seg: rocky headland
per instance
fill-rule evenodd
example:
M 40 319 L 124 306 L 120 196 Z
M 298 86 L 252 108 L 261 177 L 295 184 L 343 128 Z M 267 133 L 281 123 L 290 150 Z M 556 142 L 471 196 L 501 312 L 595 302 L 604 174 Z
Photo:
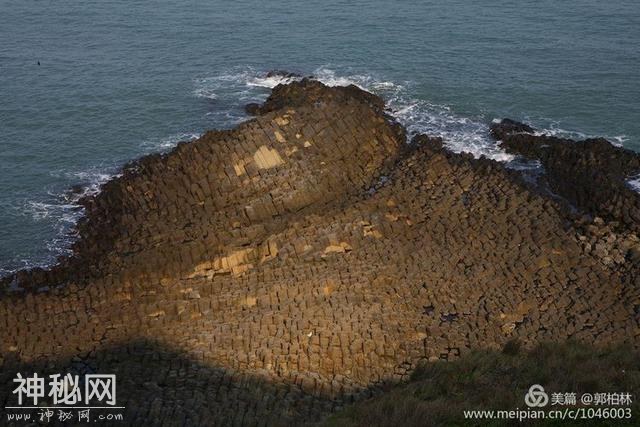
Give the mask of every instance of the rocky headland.
M 276 87 L 265 103 L 247 108 L 257 116 L 231 130 L 210 132 L 167 153 L 148 156 L 125 166 L 122 175 L 107 183 L 99 194 L 81 200 L 87 214 L 79 224 L 73 255 L 52 268 L 23 271 L 2 280 L 0 294 L 0 402 L 9 405 L 16 371 L 117 373 L 119 405 L 126 407 L 126 423 L 141 425 L 166 422 L 184 425 L 220 423 L 226 425 L 316 422 L 348 403 L 374 394 L 387 383 L 406 380 L 419 364 L 460 358 L 474 349 L 500 350 L 513 341 L 528 349 L 540 343 L 573 340 L 598 347 L 624 343 L 636 349 L 640 343 L 640 196 L 626 186 L 627 177 L 640 171 L 640 156 L 599 139 L 576 142 L 540 135 L 526 125 L 507 120 L 492 125 L 492 133 L 506 151 L 540 162 L 543 173 L 536 183 L 494 161 L 448 151 L 440 139 L 421 134 L 407 144 L 404 129 L 385 113 L 383 100 L 354 86 L 331 88 L 309 78 Z

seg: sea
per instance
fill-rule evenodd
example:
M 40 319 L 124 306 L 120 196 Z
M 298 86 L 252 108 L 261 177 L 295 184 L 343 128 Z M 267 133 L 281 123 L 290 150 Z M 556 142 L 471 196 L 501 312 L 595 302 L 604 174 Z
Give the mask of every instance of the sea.
M 75 236 L 74 225 L 84 212 L 77 204 L 79 194 L 68 189 L 81 187 L 80 194 L 93 194 L 127 162 L 146 154 L 171 150 L 179 141 L 191 141 L 210 128 L 229 128 L 246 119 L 244 104 L 264 100 L 274 86 L 288 79 L 264 77 L 269 70 L 284 70 L 315 77 L 328 85 L 354 84 L 384 97 L 390 113 L 413 134 L 422 132 L 443 137 L 449 148 L 516 164 L 487 134 L 490 122 L 505 117 L 527 122 L 542 132 L 579 139 L 600 135 L 631 150 L 640 150 L 640 3 L 636 0 L 602 0 L 474 1 L 325 0 L 321 2 L 238 0 L 146 0 L 0 0 L 0 276 L 22 268 L 49 265 L 68 253 Z M 629 185 L 640 187 L 640 178 L 629 176 Z

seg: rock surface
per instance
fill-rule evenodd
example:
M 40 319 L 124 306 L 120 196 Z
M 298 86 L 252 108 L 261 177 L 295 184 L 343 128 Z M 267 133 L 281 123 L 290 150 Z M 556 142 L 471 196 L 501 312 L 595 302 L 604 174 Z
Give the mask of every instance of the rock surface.
M 88 214 L 78 227 L 80 235 L 72 256 L 49 270 L 25 271 L 4 280 L 0 304 L 0 402 L 10 405 L 15 397 L 10 392 L 15 371 L 117 373 L 119 405 L 126 406 L 126 423 L 140 425 L 167 419 L 179 424 L 269 425 L 318 420 L 350 401 L 370 395 L 386 382 L 406 379 L 419 362 L 456 358 L 474 348 L 500 348 L 516 338 L 526 347 L 542 341 L 575 339 L 599 346 L 621 341 L 639 347 L 640 289 L 636 211 L 638 195 L 624 191 L 619 177 L 637 165 L 630 154 L 595 142 L 576 144 L 530 135 L 531 130 L 513 123 L 493 130 L 507 149 L 542 160 L 553 188 L 583 211 L 603 218 L 579 218 L 560 201 L 536 192 L 515 173 L 492 161 L 448 152 L 437 137 L 419 136 L 407 145 L 403 129 L 385 114 L 382 100 L 353 86 L 329 88 L 316 81 L 305 79 L 276 87 L 255 118 L 229 131 L 212 131 L 163 155 L 150 155 L 125 167 L 123 175 L 106 184 L 100 194 L 82 200 Z M 615 188 L 614 200 L 604 195 Z M 625 170 L 608 170 L 624 163 Z
M 620 222 L 626 227 L 637 232 L 640 226 L 640 196 L 625 183 L 631 176 L 640 173 L 640 155 L 634 152 L 613 145 L 604 138 L 589 139 L 577 142 L 550 136 L 535 134 L 533 129 L 527 125 L 506 119 L 501 122 L 492 124 L 491 132 L 494 137 L 502 141 L 501 146 L 511 153 L 518 154 L 532 160 L 540 161 L 545 171 L 544 178 L 553 191 L 567 200 L 582 212 L 603 217 L 607 220 Z

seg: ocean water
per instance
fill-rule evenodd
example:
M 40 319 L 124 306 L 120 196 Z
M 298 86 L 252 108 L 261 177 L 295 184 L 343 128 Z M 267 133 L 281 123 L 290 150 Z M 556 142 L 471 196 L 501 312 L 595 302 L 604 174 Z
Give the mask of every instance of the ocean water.
M 509 117 L 525 121 L 547 132 L 578 138 L 600 135 L 633 150 L 640 150 L 640 5 L 637 0 L 541 0 L 536 2 L 459 0 L 408 2 L 390 0 L 301 2 L 158 0 L 153 2 L 100 0 L 69 1 L 0 0 L 0 274 L 25 267 L 49 264 L 65 252 L 73 238 L 73 224 L 82 213 L 67 189 L 82 184 L 85 192 L 95 192 L 129 160 L 151 152 L 168 150 L 180 140 L 191 140 L 207 129 L 229 127 L 246 118 L 242 108 L 245 103 L 264 99 L 278 80 L 263 78 L 269 69 L 283 69 L 314 76 L 329 84 L 356 84 L 384 96 L 393 114 L 412 131 L 442 135 L 453 150 L 483 154 L 504 162 L 511 159 L 488 138 L 488 125 L 494 118 Z

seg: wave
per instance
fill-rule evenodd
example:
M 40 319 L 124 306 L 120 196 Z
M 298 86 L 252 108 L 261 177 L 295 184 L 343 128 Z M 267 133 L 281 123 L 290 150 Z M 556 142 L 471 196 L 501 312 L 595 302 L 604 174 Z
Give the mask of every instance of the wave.
M 484 156 L 498 161 L 511 162 L 515 157 L 503 151 L 489 135 L 489 127 L 483 117 L 471 118 L 456 114 L 448 106 L 435 104 L 412 95 L 408 82 L 401 84 L 369 74 L 340 73 L 330 68 L 323 66 L 311 71 L 309 76 L 329 86 L 344 86 L 353 85 L 378 95 L 385 99 L 389 113 L 407 129 L 409 137 L 421 133 L 442 137 L 446 146 L 454 152 L 468 152 L 477 157 Z M 217 100 L 225 100 L 231 105 L 241 102 L 262 102 L 268 97 L 270 90 L 279 84 L 286 84 L 300 79 L 300 77 L 272 76 L 267 77 L 266 72 L 249 67 L 231 69 L 219 74 L 194 80 L 196 94 L 207 93 L 217 93 Z M 247 118 L 246 114 L 239 109 L 234 111 L 222 113 L 218 111 L 208 113 L 218 121 L 217 126 L 232 126 Z
M 583 140 L 593 138 L 602 138 L 606 139 L 614 145 L 618 147 L 623 147 L 625 142 L 627 142 L 630 138 L 626 135 L 607 135 L 603 133 L 595 134 L 590 134 L 576 130 L 563 128 L 559 121 L 543 117 L 537 118 L 525 117 L 525 122 L 541 124 L 538 126 L 533 125 L 537 130 L 534 134 L 539 136 L 546 135 L 560 138 L 564 138 L 576 140 Z
M 206 88 L 196 88 L 194 91 L 195 96 L 208 99 L 213 100 L 217 99 L 218 97 L 215 93 L 211 91 Z
M 5 276 L 21 269 L 27 269 L 39 267 L 46 267 L 55 263 L 59 257 L 71 255 L 71 247 L 77 238 L 76 224 L 84 215 L 84 207 L 78 203 L 82 198 L 98 194 L 105 183 L 120 175 L 117 167 L 97 167 L 76 171 L 53 170 L 49 174 L 53 177 L 63 181 L 76 184 L 64 190 L 49 188 L 37 199 L 28 198 L 15 201 L 8 206 L 13 215 L 20 216 L 25 216 L 35 223 L 46 223 L 53 232 L 53 237 L 44 243 L 46 250 L 31 257 L 17 256 L 7 265 L 0 269 L 0 276 Z
M 467 152 L 477 157 L 484 156 L 504 163 L 509 167 L 534 175 L 540 173 L 541 167 L 538 162 L 529 162 L 505 152 L 489 134 L 489 121 L 483 116 L 469 117 L 457 113 L 450 107 L 415 96 L 411 88 L 412 82 L 396 82 L 369 74 L 340 73 L 324 65 L 311 71 L 310 76 L 329 86 L 344 86 L 353 85 L 378 95 L 385 100 L 388 113 L 406 128 L 409 139 L 418 134 L 423 133 L 442 138 L 445 146 L 454 152 Z M 51 192 L 45 200 L 28 200 L 21 204 L 20 210 L 35 221 L 47 221 L 53 223 L 57 231 L 57 237 L 47 244 L 50 253 L 43 262 L 37 263 L 27 260 L 21 260 L 22 268 L 49 265 L 58 255 L 69 255 L 69 249 L 75 238 L 74 226 L 85 212 L 78 202 L 82 197 L 98 194 L 103 184 L 118 175 L 119 166 L 89 168 L 83 171 L 69 172 L 53 172 L 52 175 L 63 176 L 65 181 L 80 183 L 76 190 L 59 193 Z M 263 102 L 275 86 L 301 79 L 293 76 L 266 76 L 266 72 L 252 67 L 237 67 L 214 75 L 193 79 L 193 97 L 215 102 L 206 114 L 212 128 L 230 128 L 247 119 L 243 106 L 250 102 Z M 181 132 L 161 138 L 151 138 L 140 143 L 141 155 L 153 152 L 167 151 L 182 141 L 192 141 L 201 135 L 196 132 Z M 579 132 L 561 129 L 558 122 L 539 120 L 550 124 L 540 129 L 540 133 L 583 140 L 589 136 Z M 640 175 L 627 181 L 630 187 L 640 193 Z M 620 145 L 627 139 L 622 135 L 607 139 Z M 537 121 L 525 118 L 530 124 Z M 1 268 L 3 274 L 9 271 Z
M 633 190 L 639 193 L 640 193 L 640 174 L 635 176 L 630 177 L 627 181 L 627 185 Z
M 423 133 L 442 138 L 445 146 L 454 152 L 467 152 L 477 157 L 483 156 L 502 162 L 512 162 L 516 157 L 507 153 L 499 147 L 489 134 L 489 126 L 483 117 L 473 118 L 460 115 L 454 112 L 449 106 L 433 103 L 427 100 L 416 97 L 411 93 L 410 82 L 406 82 L 402 84 L 368 75 L 357 74 L 345 76 L 339 76 L 331 69 L 321 68 L 314 71 L 313 75 L 322 82 L 331 86 L 341 86 L 352 84 L 378 95 L 385 100 L 389 114 L 404 126 L 410 138 L 415 135 Z
M 293 76 L 277 76 L 268 76 L 262 77 L 256 76 L 247 80 L 246 83 L 249 86 L 253 86 L 267 88 L 271 89 L 281 84 L 287 84 L 292 82 L 301 80 L 301 77 Z
M 534 177 L 543 172 L 540 162 L 527 160 L 505 152 L 489 134 L 489 121 L 485 116 L 470 117 L 456 113 L 450 106 L 434 103 L 416 96 L 411 89 L 412 82 L 396 82 L 369 74 L 340 73 L 326 65 L 311 71 L 310 76 L 329 86 L 341 86 L 354 85 L 380 96 L 385 100 L 389 114 L 404 126 L 410 139 L 417 134 L 423 133 L 443 138 L 444 145 L 454 152 L 469 152 L 476 158 L 483 156 L 504 163 L 507 167 L 519 170 Z M 239 67 L 214 76 L 196 80 L 196 91 L 223 93 L 229 102 L 263 102 L 272 89 L 279 84 L 289 83 L 300 78 L 276 76 L 266 77 L 266 71 L 248 67 Z M 578 140 L 597 137 L 581 132 L 560 127 L 560 122 L 544 118 L 523 117 L 523 121 L 540 130 L 536 133 Z M 225 112 L 221 118 L 221 113 L 211 113 L 220 124 L 232 126 L 248 118 L 243 111 Z M 628 139 L 627 135 L 603 136 L 616 146 L 623 146 Z M 629 180 L 629 186 L 640 193 L 640 176 Z
M 146 153 L 147 152 L 167 151 L 176 146 L 179 142 L 186 141 L 192 141 L 200 137 L 202 135 L 200 133 L 190 132 L 182 132 L 167 137 L 156 139 L 149 139 L 144 141 L 140 144 Z
M 10 207 L 11 215 L 27 217 L 35 223 L 44 222 L 51 225 L 53 237 L 44 243 L 46 250 L 38 253 L 17 255 L 8 264 L 0 267 L 0 277 L 13 273 L 21 269 L 27 269 L 47 266 L 55 263 L 58 257 L 71 254 L 71 246 L 76 239 L 75 224 L 84 215 L 84 210 L 73 202 L 65 202 L 63 195 L 50 192 L 42 201 L 28 200 L 16 200 Z
M 84 208 L 79 202 L 83 198 L 96 195 L 100 192 L 103 185 L 112 179 L 121 176 L 121 165 L 114 164 L 97 166 L 77 171 L 54 170 L 50 172 L 50 176 L 69 183 L 69 187 L 62 191 L 55 189 L 46 190 L 45 195 L 36 200 L 28 199 L 17 201 L 10 207 L 15 215 L 28 217 L 35 222 L 45 222 L 51 225 L 55 233 L 55 237 L 45 243 L 47 253 L 38 255 L 38 259 L 19 258 L 13 259 L 11 268 L 0 268 L 0 277 L 24 268 L 46 267 L 56 262 L 57 257 L 71 255 L 71 247 L 77 237 L 75 226 L 85 213 Z M 162 138 L 154 138 L 146 140 L 140 143 L 140 155 L 168 151 L 182 141 L 191 141 L 198 138 L 201 134 L 194 132 L 182 132 Z

